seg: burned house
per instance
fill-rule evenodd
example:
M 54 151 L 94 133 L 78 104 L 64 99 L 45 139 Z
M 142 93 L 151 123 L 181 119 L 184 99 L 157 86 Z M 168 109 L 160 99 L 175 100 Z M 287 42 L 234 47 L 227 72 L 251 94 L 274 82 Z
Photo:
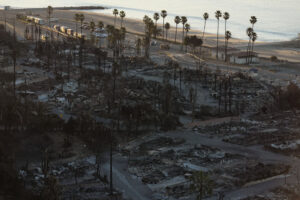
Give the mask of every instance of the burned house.
M 226 59 L 229 59 L 229 55 L 236 53 L 238 53 L 240 50 L 236 48 L 231 47 L 227 47 L 227 51 L 226 49 L 225 46 L 222 46 L 218 47 L 218 58 L 219 60 L 223 60 L 225 61 L 226 54 L 226 50 L 227 52 L 228 58 Z M 211 57 L 216 58 L 217 54 L 217 47 L 212 47 L 214 48 L 210 48 L 211 53 Z
M 255 52 L 238 52 L 236 53 L 232 53 L 230 56 L 230 61 L 231 63 L 240 64 L 255 63 L 259 63 L 259 58 L 257 53 Z

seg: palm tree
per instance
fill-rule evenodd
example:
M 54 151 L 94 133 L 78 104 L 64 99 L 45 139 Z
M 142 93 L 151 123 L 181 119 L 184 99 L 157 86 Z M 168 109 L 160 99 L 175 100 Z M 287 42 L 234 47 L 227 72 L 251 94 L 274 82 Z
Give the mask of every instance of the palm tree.
M 216 57 L 218 60 L 218 46 L 219 32 L 219 21 L 221 16 L 222 18 L 222 14 L 221 11 L 217 10 L 215 13 L 215 16 L 218 22 L 217 31 L 217 48 Z
M 254 25 L 257 21 L 257 18 L 255 16 L 251 16 L 250 21 L 250 22 L 252 25 L 252 29 L 254 29 Z
M 186 38 L 188 35 L 188 33 L 190 30 L 191 29 L 190 24 L 186 23 L 184 28 L 186 32 Z
M 229 39 L 233 36 L 232 35 L 230 31 L 226 31 L 225 36 L 225 63 L 227 60 L 227 53 L 228 43 Z
M 258 37 L 256 32 L 253 32 L 252 35 L 252 52 L 251 56 L 250 63 L 252 63 L 252 56 L 254 52 L 254 44 L 257 39 L 257 37 Z
M 157 26 L 157 22 L 160 18 L 160 17 L 159 13 L 155 12 L 157 13 L 154 13 L 153 18 L 155 21 L 156 26 Z
M 146 15 L 145 15 L 143 19 L 143 21 L 145 25 L 145 37 L 143 38 L 143 42 L 142 42 L 144 47 L 145 51 L 144 51 L 146 59 L 147 58 L 149 58 L 149 53 L 151 41 L 151 34 L 152 36 L 154 29 L 155 31 L 155 25 L 152 19 Z
M 204 39 L 206 26 L 207 21 L 209 17 L 209 15 L 206 11 L 203 15 L 204 22 L 204 26 L 202 38 L 202 43 L 204 43 Z M 202 55 L 202 44 L 200 47 L 200 55 Z
M 115 9 L 113 10 L 113 14 L 115 17 L 114 22 L 114 26 L 116 26 L 116 18 L 119 13 L 117 9 Z
M 182 47 L 183 49 L 184 41 L 184 28 L 187 21 L 187 18 L 184 16 L 181 17 L 181 22 L 183 26 L 182 33 Z
M 102 30 L 104 27 L 104 23 L 101 21 L 99 21 L 97 25 L 100 30 Z M 99 38 L 99 47 L 101 47 L 101 38 Z
M 226 40 L 227 26 L 227 21 L 230 17 L 230 14 L 228 12 L 224 12 L 223 17 L 225 21 L 225 47 L 226 45 Z
M 155 21 L 155 26 L 157 30 L 157 21 L 158 21 L 160 17 L 159 13 L 155 12 L 157 13 L 154 13 L 153 18 Z M 155 31 L 154 37 L 156 38 L 157 33 Z
M 166 10 L 162 10 L 161 12 L 161 16 L 163 19 L 163 39 L 164 37 L 164 25 L 165 27 L 164 22 L 165 18 L 167 15 L 167 11 Z
M 101 21 L 98 22 L 98 27 L 99 29 L 103 29 L 104 25 L 105 24 Z
M 47 8 L 48 20 L 49 26 L 51 26 L 50 21 L 51 16 L 53 12 L 53 10 L 52 6 L 49 5 Z
M 159 13 L 155 13 L 153 14 L 153 18 L 155 21 L 155 26 L 157 26 L 157 21 L 158 21 L 160 17 L 159 18 Z
M 94 37 L 93 33 L 95 30 L 95 25 L 94 21 L 91 21 L 90 24 L 91 38 L 93 45 L 94 43 Z
M 164 28 L 166 29 L 166 41 L 168 38 L 168 32 L 170 28 L 170 24 L 168 22 L 166 23 Z
M 177 35 L 177 27 L 180 22 L 181 22 L 181 18 L 178 16 L 176 16 L 174 20 L 174 21 L 176 25 L 175 37 L 175 41 L 176 43 Z
M 139 56 L 140 56 L 141 49 L 142 43 L 142 41 L 139 37 L 136 41 L 136 55 Z
M 184 29 L 186 33 L 185 39 L 186 49 L 185 51 L 187 52 L 187 45 L 191 42 L 189 40 L 191 39 L 188 37 L 188 33 L 190 29 L 190 26 L 187 22 L 184 27 Z
M 74 17 L 76 25 L 76 38 L 78 34 L 78 23 L 80 20 L 80 14 L 76 13 Z
M 247 27 L 246 33 L 249 38 L 247 49 L 247 56 L 246 61 L 248 64 L 249 57 L 248 59 L 251 45 L 252 34 L 253 32 L 253 28 L 249 27 L 248 29 Z
M 209 17 L 209 15 L 206 11 L 203 15 L 203 19 L 205 20 L 204 25 L 203 34 L 202 39 L 204 43 L 204 38 L 206 26 L 206 23 Z
M 82 25 L 85 18 L 84 14 L 79 14 L 79 18 L 81 25 L 81 36 L 82 34 L 82 27 L 83 29 Z
M 12 53 L 13 63 L 14 79 L 13 87 L 14 91 L 14 96 L 16 96 L 16 61 L 19 48 L 16 47 L 17 42 L 16 35 L 15 25 L 15 21 L 14 20 L 13 27 L 13 43 L 12 47 L 13 45 Z
M 250 20 L 250 22 L 252 25 L 252 33 L 254 30 L 254 25 L 257 21 L 257 18 L 255 16 L 251 16 L 249 22 Z M 250 54 L 251 48 L 251 43 L 250 45 L 251 41 L 251 38 L 249 38 L 249 41 L 247 49 L 247 54 Z
M 119 14 L 121 19 L 121 29 L 123 26 L 123 22 L 124 18 L 126 15 L 126 14 L 123 10 L 119 12 L 121 13 Z

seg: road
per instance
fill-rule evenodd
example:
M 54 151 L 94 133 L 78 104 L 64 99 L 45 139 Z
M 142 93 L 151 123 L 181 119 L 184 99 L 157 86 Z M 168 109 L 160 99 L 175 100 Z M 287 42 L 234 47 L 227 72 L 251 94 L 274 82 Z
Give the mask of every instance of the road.
M 289 69 L 283 70 L 276 72 L 272 71 L 269 69 L 265 69 L 262 65 L 246 66 L 238 65 L 210 59 L 204 61 L 206 67 L 213 71 L 220 70 L 224 73 L 248 72 L 252 68 L 258 69 L 258 73 L 254 78 L 257 80 L 262 80 L 270 83 L 275 82 L 279 84 L 284 85 L 300 76 L 300 71 L 288 70 Z M 164 54 L 168 57 L 175 61 L 177 61 L 182 68 L 197 69 L 197 62 L 199 61 L 187 54 L 183 53 L 176 48 L 172 48 L 171 50 L 167 51 L 163 51 L 159 52 Z M 158 52 L 154 51 L 153 54 L 154 57 L 157 57 Z
M 297 183 L 297 177 L 295 173 L 300 166 L 300 160 L 298 159 L 271 152 L 264 150 L 263 146 L 251 146 L 247 147 L 223 142 L 221 138 L 210 138 L 206 135 L 199 134 L 192 131 L 183 129 L 183 130 L 172 131 L 165 134 L 165 136 L 180 138 L 185 139 L 187 143 L 191 145 L 202 144 L 209 146 L 218 148 L 223 150 L 229 153 L 237 153 L 249 158 L 255 159 L 261 162 L 268 163 L 278 163 L 287 164 L 291 165 L 291 169 L 290 173 L 287 178 L 287 183 Z M 249 186 L 240 188 L 235 190 L 226 192 L 225 195 L 225 200 L 234 200 L 251 195 L 256 195 L 260 194 L 269 190 L 285 184 L 285 176 L 279 176 L 272 179 L 265 180 L 264 182 L 259 182 Z M 213 197 L 207 199 L 211 200 L 216 199 L 216 195 Z
M 136 200 L 151 200 L 152 198 L 152 192 L 148 186 L 144 184 L 139 180 L 134 178 L 129 173 L 127 170 L 128 165 L 127 164 L 127 159 L 123 157 L 116 153 L 113 157 L 113 184 L 116 189 L 122 192 L 123 192 L 124 197 L 127 199 Z M 110 166 L 109 162 L 106 162 L 103 167 L 104 175 L 105 173 L 107 177 L 109 177 L 110 171 Z M 107 159 L 104 159 L 109 161 L 109 160 L 107 155 Z

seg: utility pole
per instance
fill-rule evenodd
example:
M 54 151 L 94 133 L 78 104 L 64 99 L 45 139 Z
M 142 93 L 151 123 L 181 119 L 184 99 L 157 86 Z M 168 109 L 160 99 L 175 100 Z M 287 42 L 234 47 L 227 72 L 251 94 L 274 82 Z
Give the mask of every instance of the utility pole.
M 4 12 L 4 25 L 5 23 L 4 27 L 5 33 L 6 31 L 6 11 L 4 10 L 3 14 Z
M 14 71 L 14 78 L 13 82 L 14 80 L 13 86 L 14 90 L 14 94 L 16 97 L 16 40 L 15 25 L 15 20 L 14 18 L 13 27 L 13 34 L 14 40 L 13 55 Z
M 111 123 L 113 123 L 112 126 L 112 130 L 110 132 L 110 194 L 112 197 L 113 193 L 113 180 L 112 163 L 112 159 L 113 153 L 112 155 L 113 149 L 113 133 L 115 126 L 114 121 Z M 114 66 L 113 67 L 113 95 L 112 102 L 114 108 L 115 102 L 115 98 L 116 82 L 117 70 L 118 70 L 116 65 Z
M 182 71 L 180 66 L 179 71 L 180 69 L 179 73 L 179 77 L 180 81 L 179 79 L 180 83 L 180 90 L 179 88 L 180 92 L 181 95 L 181 81 Z
M 297 167 L 297 183 L 299 186 L 299 169 Z
M 113 130 L 110 130 L 110 194 L 112 197 L 113 193 L 113 181 L 112 166 L 112 156 L 113 146 L 112 148 L 113 144 L 112 140 L 113 136 L 112 138 L 113 134 Z

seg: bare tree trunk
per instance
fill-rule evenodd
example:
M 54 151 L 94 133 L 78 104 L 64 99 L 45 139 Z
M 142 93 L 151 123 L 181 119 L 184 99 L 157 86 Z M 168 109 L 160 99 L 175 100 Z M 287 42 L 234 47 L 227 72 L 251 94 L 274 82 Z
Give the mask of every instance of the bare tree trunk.
M 217 33 L 217 47 L 216 58 L 218 61 L 219 56 L 218 58 L 218 46 L 219 32 L 219 21 L 218 19 Z
M 221 105 L 222 91 L 222 86 L 220 81 L 219 86 L 219 104 L 218 104 L 219 106 L 218 111 L 220 115 L 221 112 Z
M 110 194 L 113 195 L 113 179 L 112 164 L 112 153 L 113 149 L 112 145 L 113 147 L 112 136 L 112 132 L 111 130 L 110 137 L 111 137 L 110 140 Z
M 177 30 L 178 24 L 176 23 L 175 38 L 175 42 L 176 44 L 177 34 Z

